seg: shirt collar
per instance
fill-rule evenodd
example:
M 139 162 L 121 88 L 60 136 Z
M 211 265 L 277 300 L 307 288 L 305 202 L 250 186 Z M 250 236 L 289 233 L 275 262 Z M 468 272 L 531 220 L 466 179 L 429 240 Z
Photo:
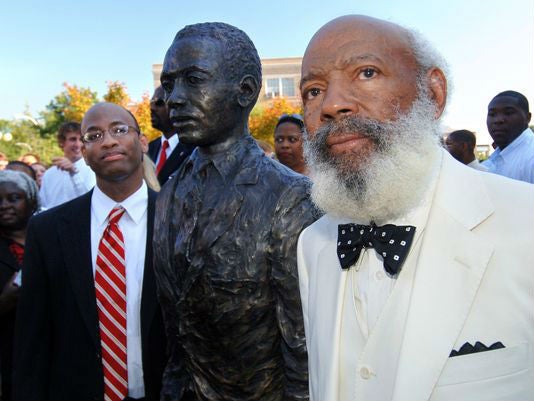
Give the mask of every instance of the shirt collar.
M 169 145 L 170 148 L 173 149 L 178 145 L 179 141 L 178 135 L 175 132 L 170 138 L 166 138 L 166 137 L 162 135 L 161 138 L 161 145 L 163 145 L 163 143 L 166 139 L 168 141 Z
M 503 159 L 507 158 L 518 149 L 522 147 L 524 143 L 527 139 L 531 132 L 530 128 L 527 128 L 515 139 L 507 146 L 503 149 L 497 148 L 494 153 L 496 158 L 499 154 Z
M 115 206 L 119 205 L 125 208 L 127 214 L 136 224 L 140 223 L 143 216 L 146 212 L 148 204 L 148 191 L 144 179 L 141 186 L 137 191 L 121 202 L 116 202 L 100 190 L 97 184 L 94 188 L 91 201 L 91 208 L 92 212 L 96 218 L 98 225 L 101 226 L 107 223 L 106 219 L 111 211 Z
M 248 148 L 255 145 L 255 141 L 249 134 L 244 137 L 240 138 L 228 148 L 224 151 L 213 154 L 206 153 L 197 148 L 193 154 L 190 160 L 193 165 L 193 173 L 196 174 L 209 164 L 212 164 L 222 177 L 234 177 L 241 167 L 242 160 Z

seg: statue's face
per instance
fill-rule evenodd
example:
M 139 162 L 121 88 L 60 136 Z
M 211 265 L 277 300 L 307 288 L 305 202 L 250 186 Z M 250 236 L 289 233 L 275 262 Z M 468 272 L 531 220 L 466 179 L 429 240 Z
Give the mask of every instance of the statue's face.
M 241 108 L 237 101 L 239 90 L 239 83 L 232 80 L 223 57 L 223 50 L 220 42 L 209 38 L 198 38 L 192 37 L 177 40 L 171 45 L 165 57 L 161 78 L 161 84 L 164 89 L 166 102 L 169 109 L 170 120 L 179 137 L 180 141 L 198 146 L 210 146 L 225 142 L 243 117 Z

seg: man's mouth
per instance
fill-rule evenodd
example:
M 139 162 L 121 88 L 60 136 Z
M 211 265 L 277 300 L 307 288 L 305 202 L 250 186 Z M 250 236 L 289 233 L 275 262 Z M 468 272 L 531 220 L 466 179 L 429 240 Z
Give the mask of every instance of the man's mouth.
M 173 126 L 173 127 L 178 128 L 188 125 L 194 124 L 197 120 L 193 117 L 188 115 L 180 115 L 178 116 L 172 116 L 170 119 Z
M 116 152 L 110 152 L 106 153 L 102 156 L 102 160 L 105 161 L 113 161 L 120 160 L 124 158 L 125 158 L 125 154 L 122 152 L 118 152 L 114 151 Z

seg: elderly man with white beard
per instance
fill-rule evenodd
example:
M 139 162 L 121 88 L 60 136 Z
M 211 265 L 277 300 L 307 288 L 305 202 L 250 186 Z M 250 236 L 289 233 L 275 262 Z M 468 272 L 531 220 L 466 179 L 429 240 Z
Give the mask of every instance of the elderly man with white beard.
M 534 186 L 473 170 L 456 161 L 439 146 L 439 121 L 447 100 L 446 66 L 440 57 L 420 35 L 391 23 L 364 16 L 344 16 L 327 23 L 313 37 L 303 57 L 301 87 L 307 131 L 305 150 L 314 183 L 311 198 L 326 215 L 301 233 L 298 248 L 299 276 L 309 360 L 310 399 L 317 401 L 460 401 L 533 400 L 534 392 Z

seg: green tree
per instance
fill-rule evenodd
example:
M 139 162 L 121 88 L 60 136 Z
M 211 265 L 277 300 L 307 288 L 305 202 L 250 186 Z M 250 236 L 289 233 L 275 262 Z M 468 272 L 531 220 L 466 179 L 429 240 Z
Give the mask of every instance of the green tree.
M 150 95 L 146 92 L 143 93 L 141 101 L 132 106 L 131 110 L 137 120 L 142 132 L 146 135 L 149 140 L 150 141 L 160 136 L 161 132 L 157 130 L 152 127 L 151 119 L 150 104 Z
M 79 87 L 75 85 L 64 83 L 62 87 L 66 88 L 54 98 L 46 107 L 45 111 L 39 113 L 45 124 L 41 129 L 41 135 L 46 136 L 55 136 L 59 127 L 63 122 L 72 121 L 81 122 L 84 114 L 90 107 L 98 101 L 97 93 L 88 88 Z
M 108 89 L 107 93 L 103 97 L 104 101 L 114 103 L 122 106 L 127 108 L 131 101 L 129 94 L 128 94 L 126 85 L 122 82 L 116 81 L 108 81 L 107 84 Z

